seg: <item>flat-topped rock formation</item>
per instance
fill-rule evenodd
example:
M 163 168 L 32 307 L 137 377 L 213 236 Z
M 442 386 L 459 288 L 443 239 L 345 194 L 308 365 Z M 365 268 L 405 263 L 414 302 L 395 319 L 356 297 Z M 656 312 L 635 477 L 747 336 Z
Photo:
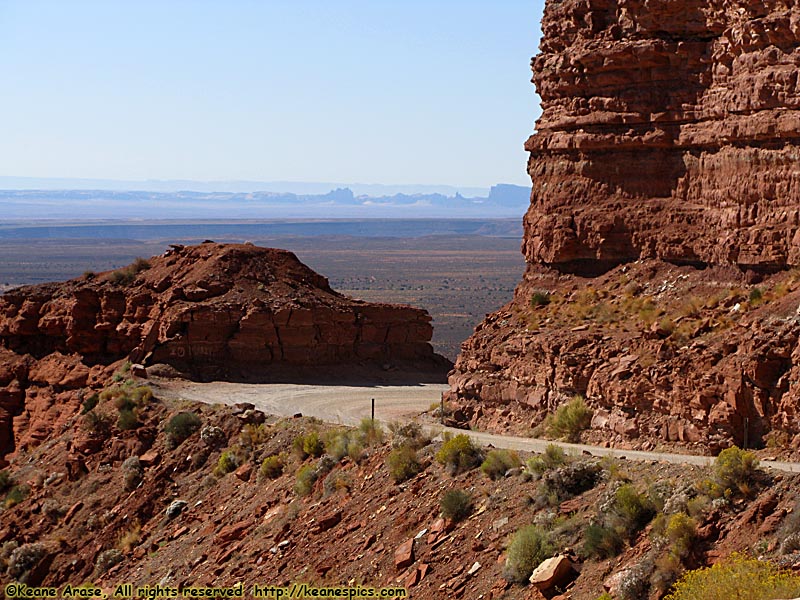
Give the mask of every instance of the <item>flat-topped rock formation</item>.
M 406 306 L 369 303 L 350 299 L 332 290 L 326 279 L 301 263 L 291 252 L 252 246 L 208 243 L 189 247 L 176 246 L 162 256 L 140 261 L 118 271 L 88 275 L 72 281 L 16 288 L 0 297 L 0 449 L 10 443 L 10 421 L 40 386 L 51 386 L 50 405 L 57 394 L 84 387 L 107 365 L 124 358 L 143 365 L 166 364 L 187 376 L 203 379 L 282 379 L 288 376 L 311 378 L 332 373 L 354 378 L 371 367 L 417 371 L 443 379 L 449 363 L 431 350 L 432 321 L 426 311 Z

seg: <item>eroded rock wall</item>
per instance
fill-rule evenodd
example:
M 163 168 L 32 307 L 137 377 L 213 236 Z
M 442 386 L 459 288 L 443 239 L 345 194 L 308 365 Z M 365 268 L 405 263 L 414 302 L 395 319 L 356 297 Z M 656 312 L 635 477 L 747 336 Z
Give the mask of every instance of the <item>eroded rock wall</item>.
M 800 263 L 800 81 L 800 9 L 793 1 L 560 0 L 546 3 L 541 52 L 533 61 L 534 78 L 544 112 L 526 146 L 530 153 L 529 170 L 533 184 L 531 207 L 525 218 L 524 254 L 531 263 L 547 263 L 568 271 L 593 273 L 618 263 L 644 258 L 658 258 L 678 263 L 737 264 L 759 269 L 775 269 Z

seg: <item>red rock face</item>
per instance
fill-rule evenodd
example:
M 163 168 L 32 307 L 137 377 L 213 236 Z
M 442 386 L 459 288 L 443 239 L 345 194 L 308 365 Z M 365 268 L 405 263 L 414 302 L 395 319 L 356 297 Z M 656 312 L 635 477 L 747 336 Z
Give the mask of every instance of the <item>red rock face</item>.
M 546 4 L 541 53 L 533 62 L 534 80 L 542 100 L 543 114 L 526 146 L 530 153 L 529 170 L 533 183 L 531 207 L 525 218 L 524 253 L 530 262 L 549 264 L 570 272 L 595 271 L 638 258 L 657 258 L 678 263 L 736 264 L 761 269 L 775 269 L 800 263 L 800 109 L 800 9 L 792 2 L 768 1 L 745 2 L 565 0 Z
M 583 394 L 596 413 L 590 440 L 639 446 L 673 442 L 714 450 L 729 444 L 758 443 L 770 429 L 798 435 L 800 396 L 793 374 L 800 373 L 800 333 L 796 313 L 800 292 L 791 276 L 769 275 L 763 289 L 780 289 L 771 305 L 756 307 L 747 301 L 754 279 L 800 264 L 800 8 L 794 1 L 552 0 L 545 7 L 541 52 L 531 64 L 544 112 L 527 144 L 532 191 L 522 247 L 529 267 L 511 303 L 485 320 L 462 346 L 447 396 L 474 426 L 527 432 L 573 394 Z M 646 300 L 662 319 L 675 322 L 678 332 L 664 330 L 640 309 Z M 555 295 L 548 309 L 530 303 L 542 289 Z M 729 294 L 722 308 L 717 295 Z
M 313 376 L 318 370 L 336 366 L 343 375 L 369 365 L 394 364 L 444 375 L 449 363 L 432 352 L 430 316 L 425 311 L 405 306 L 368 303 L 349 299 L 331 289 L 326 279 L 299 262 L 292 252 L 245 245 L 204 244 L 192 247 L 177 247 L 165 255 L 151 259 L 147 269 L 130 268 L 85 279 L 15 289 L 0 297 L 0 452 L 11 443 L 10 420 L 26 406 L 25 419 L 31 418 L 30 406 L 37 406 L 35 414 L 46 415 L 55 393 L 82 389 L 90 380 L 90 367 L 97 365 L 96 370 L 124 358 L 147 365 L 166 363 L 189 375 L 201 378 L 247 378 L 282 375 L 292 368 Z M 29 401 L 42 386 L 50 389 L 49 400 Z M 20 421 L 29 431 L 26 437 L 35 440 L 42 436 Z M 36 426 L 49 428 L 47 419 Z

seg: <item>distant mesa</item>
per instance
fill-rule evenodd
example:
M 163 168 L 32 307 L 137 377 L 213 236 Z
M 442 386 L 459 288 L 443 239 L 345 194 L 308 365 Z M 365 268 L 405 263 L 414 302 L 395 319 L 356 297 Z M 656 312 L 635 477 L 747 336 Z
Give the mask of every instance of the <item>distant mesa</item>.
M 345 297 L 329 287 L 328 280 L 303 264 L 291 252 L 245 244 L 220 244 L 209 242 L 194 246 L 172 246 L 164 255 L 136 262 L 126 268 L 63 282 L 17 288 L 0 297 L 0 450 L 9 447 L 12 417 L 44 386 L 51 386 L 55 393 L 83 387 L 107 365 L 124 358 L 147 365 L 163 364 L 187 376 L 201 380 L 220 379 L 251 381 L 276 381 L 321 379 L 335 375 L 344 379 L 376 382 L 376 376 L 409 373 L 421 381 L 444 381 L 451 363 L 433 352 L 431 318 L 425 310 L 400 305 L 369 303 Z

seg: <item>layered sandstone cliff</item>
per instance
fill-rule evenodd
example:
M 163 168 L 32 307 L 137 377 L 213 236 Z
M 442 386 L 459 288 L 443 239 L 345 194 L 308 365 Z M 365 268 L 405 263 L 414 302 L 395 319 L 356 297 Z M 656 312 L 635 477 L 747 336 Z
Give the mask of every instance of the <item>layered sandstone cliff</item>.
M 0 454 L 11 445 L 12 429 L 41 441 L 56 422 L 64 406 L 76 402 L 81 389 L 102 378 L 104 366 L 124 358 L 147 365 L 162 363 L 197 378 L 280 378 L 301 373 L 305 378 L 323 374 L 327 367 L 346 377 L 372 365 L 382 367 L 388 364 L 442 374 L 448 362 L 432 353 L 430 317 L 425 311 L 405 306 L 368 303 L 349 299 L 331 289 L 326 279 L 299 262 L 291 252 L 254 246 L 206 243 L 191 247 L 175 247 L 165 254 L 120 270 L 65 282 L 18 288 L 0 296 Z
M 697 444 L 700 450 L 736 443 L 762 443 L 770 430 L 800 433 L 796 410 L 800 403 L 800 353 L 796 310 L 800 297 L 794 277 L 780 272 L 800 263 L 800 11 L 794 2 L 767 1 L 625 0 L 552 0 L 545 7 L 541 52 L 533 61 L 534 80 L 544 108 L 535 133 L 526 143 L 533 187 L 522 248 L 529 266 L 513 302 L 484 322 L 462 348 L 447 397 L 461 406 L 463 419 L 491 428 L 528 430 L 572 394 L 583 394 L 595 411 L 595 437 L 626 445 L 654 445 L 670 441 Z M 552 295 L 552 304 L 536 306 L 544 292 Z M 755 292 L 755 281 L 768 277 Z

